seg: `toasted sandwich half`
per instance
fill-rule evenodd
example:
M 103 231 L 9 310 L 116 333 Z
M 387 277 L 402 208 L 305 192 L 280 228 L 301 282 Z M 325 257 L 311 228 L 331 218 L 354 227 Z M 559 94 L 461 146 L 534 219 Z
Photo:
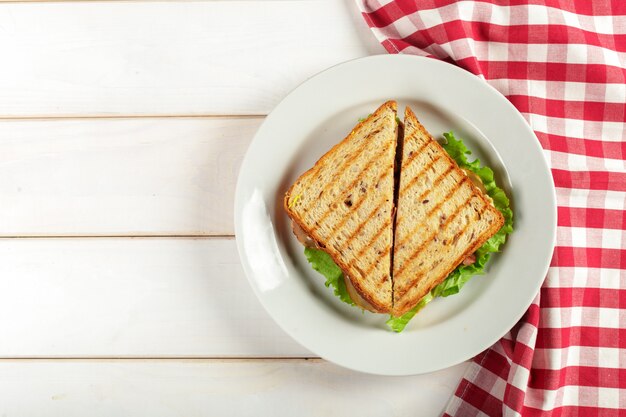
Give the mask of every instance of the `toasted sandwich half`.
M 393 302 L 391 272 L 391 258 L 393 238 L 394 188 L 394 165 L 398 127 L 396 120 L 397 106 L 396 101 L 388 101 L 355 127 L 350 134 L 323 156 L 311 169 L 300 176 L 286 194 L 284 200 L 285 209 L 292 221 L 320 248 L 327 252 L 343 272 L 353 300 L 362 307 L 381 313 L 391 312 Z M 358 296 L 355 300 L 354 291 Z
M 419 122 L 409 107 L 405 109 L 404 137 L 398 195 L 393 256 L 393 302 L 392 315 L 398 317 L 410 310 L 432 289 L 441 282 L 461 263 L 469 257 L 503 226 L 504 217 L 493 205 L 491 201 L 433 138 Z

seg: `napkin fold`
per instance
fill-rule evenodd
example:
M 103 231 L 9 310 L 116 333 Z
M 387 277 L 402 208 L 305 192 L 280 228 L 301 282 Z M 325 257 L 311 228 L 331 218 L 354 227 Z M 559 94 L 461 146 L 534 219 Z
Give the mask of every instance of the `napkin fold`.
M 475 357 L 445 411 L 445 416 L 626 416 L 626 331 L 626 1 L 552 0 L 471 1 L 431 0 L 356 0 L 368 25 L 388 52 L 421 55 L 451 62 L 484 79 L 509 99 L 526 119 L 535 132 L 550 166 L 557 192 L 558 216 L 557 242 L 550 268 L 541 290 L 520 322 L 495 345 Z

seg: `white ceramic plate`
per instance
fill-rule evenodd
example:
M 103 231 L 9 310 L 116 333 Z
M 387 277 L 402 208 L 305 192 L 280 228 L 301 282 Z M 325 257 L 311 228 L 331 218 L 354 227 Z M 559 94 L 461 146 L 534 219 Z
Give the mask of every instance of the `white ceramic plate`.
M 467 360 L 492 345 L 520 319 L 537 293 L 546 274 L 553 251 L 556 227 L 556 197 L 551 175 L 538 141 L 524 119 L 504 97 L 482 80 L 452 65 L 431 59 L 404 55 L 380 55 L 351 61 L 333 67 L 309 79 L 288 95 L 267 118 L 257 133 L 244 159 L 236 189 L 235 218 L 237 244 L 245 273 L 262 304 L 279 325 L 296 340 L 315 354 L 345 367 L 374 374 L 405 375 L 435 371 Z M 494 169 L 498 181 L 511 197 L 514 212 L 515 230 L 500 253 L 492 257 L 486 275 L 474 277 L 459 294 L 433 301 L 412 320 L 402 334 L 397 334 L 387 329 L 385 322 L 388 316 L 365 313 L 340 302 L 324 284 L 324 279 L 308 265 L 301 246 L 290 231 L 288 219 L 282 208 L 283 195 L 291 183 L 329 149 L 348 134 L 359 118 L 368 115 L 387 99 L 397 99 L 401 115 L 406 104 L 410 105 L 426 128 L 436 137 L 452 129 L 484 163 Z

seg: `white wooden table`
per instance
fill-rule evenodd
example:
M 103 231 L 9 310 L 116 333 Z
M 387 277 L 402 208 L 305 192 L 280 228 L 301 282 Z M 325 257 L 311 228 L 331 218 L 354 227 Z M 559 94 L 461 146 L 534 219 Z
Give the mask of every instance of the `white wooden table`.
M 258 126 L 277 103 L 295 86 L 320 70 L 349 59 L 383 52 L 365 25 L 351 0 L 334 1 L 36 2 L 0 3 L 0 416 L 106 416 L 295 415 L 424 416 L 440 414 L 467 364 L 429 375 L 394 378 L 371 376 L 346 370 L 318 358 L 279 329 L 257 302 L 240 267 L 233 234 L 233 195 L 240 162 Z

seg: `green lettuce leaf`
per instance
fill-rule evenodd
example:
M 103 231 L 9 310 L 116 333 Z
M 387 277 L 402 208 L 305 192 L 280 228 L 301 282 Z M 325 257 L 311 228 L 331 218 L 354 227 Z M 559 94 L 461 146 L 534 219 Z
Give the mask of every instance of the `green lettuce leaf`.
M 412 309 L 410 311 L 399 317 L 391 317 L 386 323 L 393 331 L 398 332 L 402 332 L 410 320 L 423 308 L 434 298 L 431 291 L 419 301 L 420 302 Z
M 445 297 L 458 293 L 472 276 L 483 274 L 491 253 L 498 252 L 506 240 L 507 235 L 513 231 L 513 213 L 510 207 L 510 202 L 504 191 L 496 185 L 493 172 L 489 167 L 481 167 L 479 159 L 469 162 L 467 156 L 472 153 L 461 140 L 457 140 L 452 132 L 444 133 L 446 141 L 442 146 L 461 168 L 467 169 L 475 173 L 482 181 L 489 196 L 493 201 L 494 205 L 503 215 L 505 222 L 501 229 L 476 251 L 476 263 L 469 265 L 459 265 L 442 283 L 437 286 L 428 294 L 410 311 L 399 317 L 392 317 L 387 321 L 388 327 L 397 332 L 401 332 L 417 312 L 436 297 Z
M 322 250 L 306 247 L 304 251 L 306 258 L 313 268 L 315 270 L 321 274 L 326 278 L 325 286 L 328 287 L 332 286 L 334 290 L 334 294 L 344 302 L 351 305 L 355 305 L 347 291 L 342 270 L 336 265 L 331 256 Z

